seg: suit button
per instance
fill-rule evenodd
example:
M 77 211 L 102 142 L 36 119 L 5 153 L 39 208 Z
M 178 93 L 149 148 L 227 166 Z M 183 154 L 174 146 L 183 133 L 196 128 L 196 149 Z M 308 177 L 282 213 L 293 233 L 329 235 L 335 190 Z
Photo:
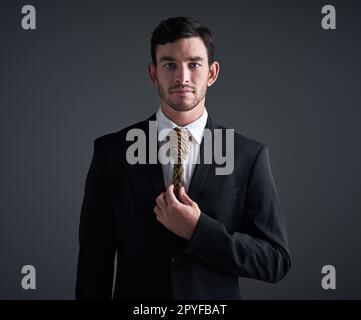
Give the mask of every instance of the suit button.
M 181 259 L 177 257 L 172 257 L 171 262 L 172 260 L 172 263 L 177 265 L 178 264 L 182 263 L 182 259 Z

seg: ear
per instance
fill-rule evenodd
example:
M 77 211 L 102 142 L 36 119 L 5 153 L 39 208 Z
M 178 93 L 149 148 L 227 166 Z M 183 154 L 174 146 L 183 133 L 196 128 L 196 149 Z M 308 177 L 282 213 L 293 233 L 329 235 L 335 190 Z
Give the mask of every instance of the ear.
M 153 63 L 149 63 L 148 66 L 147 71 L 148 69 L 148 75 L 150 79 L 155 86 L 157 86 L 158 82 L 157 81 L 156 72 L 156 68 L 154 64 Z
M 209 87 L 217 80 L 219 72 L 220 66 L 218 62 L 216 61 L 214 61 L 211 65 L 210 67 L 208 81 L 208 87 Z

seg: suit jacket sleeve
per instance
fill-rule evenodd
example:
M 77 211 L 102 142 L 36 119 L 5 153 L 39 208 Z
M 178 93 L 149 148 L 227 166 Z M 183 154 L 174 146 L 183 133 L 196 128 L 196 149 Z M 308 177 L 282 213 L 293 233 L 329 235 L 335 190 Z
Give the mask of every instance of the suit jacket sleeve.
M 219 271 L 242 277 L 248 277 L 270 282 L 277 282 L 287 273 L 290 267 L 290 258 L 288 252 L 287 234 L 283 215 L 270 165 L 268 147 L 262 146 L 255 159 L 249 180 L 242 223 L 239 227 L 239 232 L 229 233 L 223 224 L 202 212 L 195 231 L 192 238 L 189 242 L 185 252 L 201 260 Z
M 80 247 L 78 261 L 76 287 L 76 299 L 111 299 L 112 291 L 115 252 L 116 248 L 114 219 L 112 209 L 112 202 L 105 164 L 101 150 L 101 145 L 97 138 L 94 143 L 94 151 L 92 161 L 87 175 L 81 212 L 79 231 L 79 241 Z

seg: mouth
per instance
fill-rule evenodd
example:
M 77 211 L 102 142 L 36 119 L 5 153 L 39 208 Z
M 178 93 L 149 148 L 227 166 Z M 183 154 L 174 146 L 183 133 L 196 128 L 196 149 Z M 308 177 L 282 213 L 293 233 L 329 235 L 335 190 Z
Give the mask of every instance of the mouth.
M 195 92 L 192 90 L 177 90 L 170 92 L 173 94 L 181 95 L 185 95 Z

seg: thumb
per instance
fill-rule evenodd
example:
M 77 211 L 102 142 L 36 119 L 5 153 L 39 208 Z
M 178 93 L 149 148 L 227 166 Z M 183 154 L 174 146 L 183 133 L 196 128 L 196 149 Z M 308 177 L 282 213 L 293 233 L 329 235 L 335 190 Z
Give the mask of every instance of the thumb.
M 184 188 L 183 186 L 180 190 L 179 195 L 179 197 L 182 203 L 187 205 L 191 206 L 193 205 L 193 201 L 192 200 L 186 193 Z

